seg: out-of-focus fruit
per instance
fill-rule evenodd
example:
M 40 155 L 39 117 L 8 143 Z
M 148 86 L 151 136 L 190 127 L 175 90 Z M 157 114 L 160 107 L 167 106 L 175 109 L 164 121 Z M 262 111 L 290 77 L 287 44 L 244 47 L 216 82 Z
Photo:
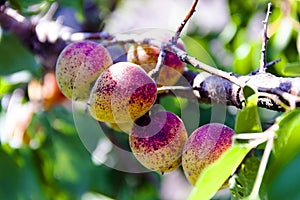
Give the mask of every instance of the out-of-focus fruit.
M 160 52 L 160 48 L 156 47 L 147 44 L 143 44 L 139 45 L 135 44 L 130 46 L 127 55 L 127 61 L 135 63 L 141 66 L 147 73 L 154 69 L 158 60 L 158 57 Z M 183 72 L 186 65 L 186 64 L 179 59 L 175 54 L 171 52 L 167 52 L 164 61 L 164 65 L 161 69 L 158 79 L 158 84 L 161 85 L 174 85 L 178 80 Z M 178 43 L 177 45 L 180 49 L 184 50 L 185 49 L 183 43 Z
M 37 80 L 38 79 L 33 79 L 29 82 L 28 87 L 28 95 L 31 102 L 37 103 L 47 110 L 54 106 L 54 105 L 62 103 L 66 98 L 62 93 L 59 88 L 56 81 L 56 77 L 54 72 L 47 72 L 43 78 L 43 81 Z
M 56 81 L 56 77 L 54 72 L 49 72 L 45 74 L 43 82 L 42 91 L 42 103 L 44 108 L 47 109 L 48 109 L 57 104 L 61 103 L 66 99 L 65 97 L 60 90 L 58 86 Z

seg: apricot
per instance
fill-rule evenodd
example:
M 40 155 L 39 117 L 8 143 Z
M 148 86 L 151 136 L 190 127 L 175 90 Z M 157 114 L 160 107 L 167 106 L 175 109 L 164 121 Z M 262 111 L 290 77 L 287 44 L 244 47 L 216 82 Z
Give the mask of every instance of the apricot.
M 42 91 L 42 102 L 43 106 L 45 109 L 49 109 L 53 106 L 57 104 L 62 103 L 66 98 L 61 92 L 58 86 L 56 81 L 56 77 L 54 72 L 49 72 L 45 74 L 43 82 Z
M 97 120 L 105 122 L 116 123 L 132 122 L 134 120 L 145 114 L 149 110 L 156 100 L 157 92 L 156 84 L 146 73 L 140 66 L 129 62 L 119 62 L 114 64 L 102 73 L 96 81 L 91 93 L 89 100 L 89 110 L 91 115 Z
M 184 147 L 182 155 L 182 165 L 185 175 L 191 184 L 195 185 L 198 178 L 206 167 L 207 167 L 216 161 L 225 151 L 231 147 L 232 143 L 232 138 L 234 131 L 230 128 L 225 125 L 216 123 L 210 123 L 202 126 L 195 130 L 188 139 Z M 227 187 L 227 181 L 220 189 Z
M 51 71 L 49 71 L 44 75 L 43 80 L 43 81 L 35 79 L 33 79 L 29 82 L 27 90 L 30 101 L 41 104 L 45 110 L 49 110 L 50 109 L 54 106 L 58 104 L 63 103 L 66 99 L 66 98 L 61 92 L 57 84 L 56 80 L 55 73 Z
M 127 55 L 127 61 L 135 63 L 139 65 L 148 73 L 153 69 L 154 69 L 158 60 L 158 57 L 160 52 L 160 48 L 146 44 L 134 44 L 129 47 Z M 164 61 L 164 65 L 161 69 L 158 79 L 158 84 L 161 85 L 173 85 L 178 81 L 182 74 L 186 65 L 186 64 L 179 59 L 173 52 L 167 52 Z M 183 43 L 178 43 L 177 46 L 183 50 L 185 49 Z
M 155 171 L 164 173 L 176 169 L 181 163 L 181 155 L 183 148 L 188 136 L 186 129 L 181 119 L 173 113 L 165 111 L 159 111 L 151 116 L 148 122 L 144 123 L 136 123 L 133 127 L 129 137 L 130 146 L 134 155 L 140 163 L 149 169 Z
M 56 79 L 60 89 L 64 95 L 68 98 L 72 100 L 77 100 L 84 101 L 88 99 L 93 84 L 100 74 L 107 68 L 112 65 L 112 60 L 110 55 L 108 51 L 100 44 L 95 42 L 89 41 L 81 41 L 79 42 L 72 43 L 65 47 L 59 56 L 56 65 Z

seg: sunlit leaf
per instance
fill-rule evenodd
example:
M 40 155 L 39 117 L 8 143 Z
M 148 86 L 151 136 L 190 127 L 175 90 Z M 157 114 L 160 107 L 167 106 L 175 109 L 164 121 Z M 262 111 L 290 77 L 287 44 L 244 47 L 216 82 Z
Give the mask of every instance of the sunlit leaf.
M 296 110 L 286 113 L 283 115 L 277 120 L 276 124 L 278 124 L 279 128 L 276 132 L 277 137 L 274 143 L 274 151 L 275 155 L 279 157 L 284 154 L 286 158 L 287 154 L 286 150 L 290 150 L 290 151 L 295 148 L 295 150 L 300 150 L 300 145 L 299 147 L 300 141 L 300 133 L 299 135 L 300 129 L 300 110 L 296 108 Z M 284 149 L 285 151 L 282 150 Z
M 291 34 L 293 29 L 293 25 L 291 20 L 287 17 L 286 17 L 282 19 L 279 29 L 277 30 L 275 35 L 273 38 L 273 42 L 272 46 L 277 52 L 281 52 L 288 44 L 291 38 Z
M 286 76 L 300 76 L 300 62 L 294 62 L 296 63 L 291 63 L 287 64 L 285 68 L 283 70 L 283 74 Z
M 262 129 L 257 105 L 258 97 L 254 90 L 247 86 L 246 86 L 244 90 L 246 101 L 246 105 L 242 110 L 238 111 L 238 113 L 236 117 L 235 130 L 236 133 L 247 133 L 258 132 L 262 132 Z

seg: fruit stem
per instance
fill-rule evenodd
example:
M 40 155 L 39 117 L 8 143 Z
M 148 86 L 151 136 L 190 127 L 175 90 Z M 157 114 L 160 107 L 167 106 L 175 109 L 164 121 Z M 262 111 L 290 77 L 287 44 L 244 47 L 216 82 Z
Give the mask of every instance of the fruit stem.
M 167 52 L 166 51 L 166 44 L 164 43 L 162 43 L 161 48 L 155 68 L 148 73 L 149 76 L 154 79 L 155 82 L 158 83 L 158 79 L 160 71 L 163 65 L 165 57 Z
M 259 191 L 263 178 L 265 172 L 269 157 L 273 147 L 273 143 L 275 135 L 273 131 L 271 130 L 265 132 L 267 139 L 266 147 L 265 148 L 262 158 L 257 174 L 255 182 L 251 193 L 249 197 L 249 199 L 257 199 L 259 196 Z

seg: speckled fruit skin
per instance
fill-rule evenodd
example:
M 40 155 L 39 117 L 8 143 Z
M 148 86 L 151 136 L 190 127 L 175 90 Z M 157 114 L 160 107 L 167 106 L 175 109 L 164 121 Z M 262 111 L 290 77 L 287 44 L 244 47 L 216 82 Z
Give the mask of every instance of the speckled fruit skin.
M 182 165 L 185 175 L 191 184 L 195 185 L 197 180 L 199 176 L 205 168 L 217 160 L 225 151 L 231 147 L 232 143 L 232 138 L 234 131 L 230 128 L 222 124 L 214 123 L 210 123 L 212 124 L 207 124 L 200 127 L 193 132 L 185 144 L 182 156 Z M 226 182 L 220 189 L 222 189 L 228 186 Z
M 160 51 L 160 48 L 144 44 L 140 45 L 134 45 L 130 46 L 127 55 L 127 60 L 134 63 L 139 64 L 147 73 L 154 69 L 156 65 Z M 184 62 L 180 61 L 180 60 L 175 54 L 171 52 L 167 52 L 164 62 L 164 66 L 161 69 L 158 80 L 158 84 L 161 85 L 167 86 L 174 85 L 178 80 L 183 72 L 186 65 Z M 177 45 L 180 49 L 184 50 L 185 49 L 183 44 L 182 43 L 178 43 Z
M 86 101 L 89 97 L 90 92 L 93 84 L 100 74 L 107 68 L 112 65 L 112 60 L 107 50 L 100 44 L 90 41 L 81 41 L 79 42 L 71 43 L 63 49 L 58 58 L 56 66 L 56 78 L 60 89 L 64 95 L 68 98 L 72 100 Z
M 151 79 L 141 67 L 135 64 L 128 62 L 119 62 L 114 64 L 102 73 L 97 80 L 91 92 L 89 100 L 89 106 L 90 114 L 97 120 L 106 122 L 117 123 L 131 122 L 143 115 L 149 110 L 156 100 L 157 90 L 155 82 Z
M 151 116 L 151 121 L 147 126 L 142 126 L 135 124 L 132 129 L 129 139 L 131 149 L 137 160 L 147 168 L 151 170 L 164 173 L 176 169 L 181 163 L 181 155 L 183 147 L 186 141 L 188 136 L 184 125 L 181 119 L 171 112 L 161 111 Z

